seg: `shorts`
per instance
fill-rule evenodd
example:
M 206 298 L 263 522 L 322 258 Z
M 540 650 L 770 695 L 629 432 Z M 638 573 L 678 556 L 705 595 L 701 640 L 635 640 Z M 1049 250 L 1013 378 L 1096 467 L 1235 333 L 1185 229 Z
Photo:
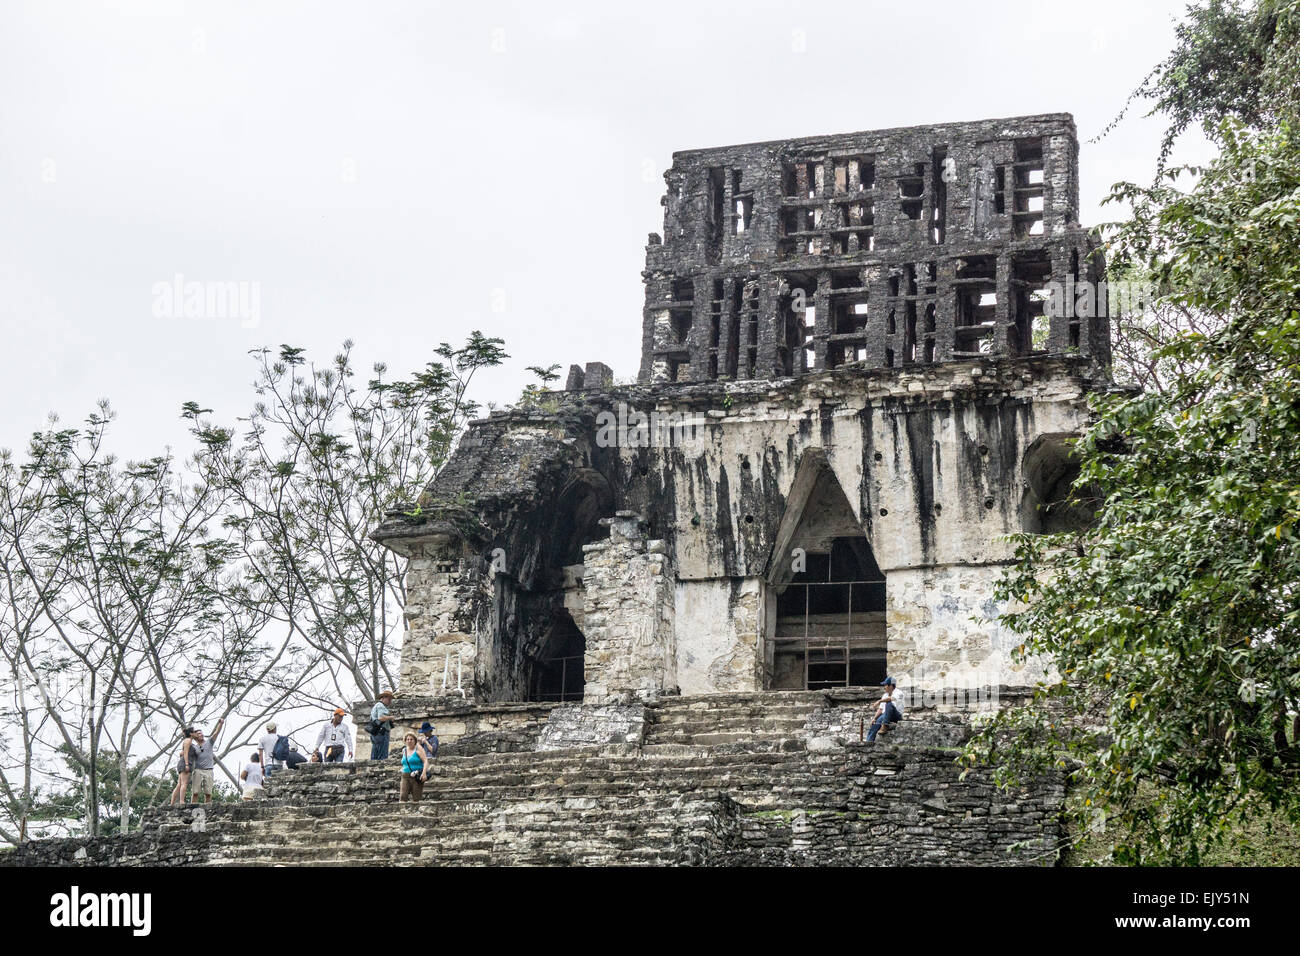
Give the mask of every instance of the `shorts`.
M 192 796 L 211 795 L 213 791 L 213 785 L 214 773 L 213 769 L 196 768 L 191 773 L 191 792 Z
M 256 787 L 245 786 L 241 795 L 244 801 L 251 801 L 259 799 L 264 789 L 260 786 Z

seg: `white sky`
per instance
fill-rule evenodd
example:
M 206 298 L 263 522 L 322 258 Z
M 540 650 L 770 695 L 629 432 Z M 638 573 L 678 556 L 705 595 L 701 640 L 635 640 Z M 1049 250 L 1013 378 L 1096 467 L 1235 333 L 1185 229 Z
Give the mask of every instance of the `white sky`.
M 1055 111 L 1072 111 L 1085 142 L 1114 117 L 1135 84 L 1169 51 L 1182 2 L 1002 3 L 716 3 L 565 4 L 345 2 L 86 3 L 8 0 L 0 8 L 0 445 L 17 449 L 51 410 L 77 423 L 100 397 L 109 397 L 120 414 L 114 447 L 132 458 L 189 446 L 178 406 L 196 399 L 228 422 L 251 406 L 252 348 L 292 343 L 323 359 L 351 336 L 364 371 L 377 359 L 401 375 L 424 364 L 439 341 L 459 343 L 473 327 L 504 338 L 513 359 L 480 380 L 479 400 L 509 403 L 528 379 L 524 365 L 604 361 L 621 377 L 634 376 L 639 352 L 644 242 L 663 226 L 659 199 L 673 150 L 826 133 Z M 1100 144 L 1081 146 L 1083 222 L 1115 217 L 1098 206 L 1112 181 L 1151 175 L 1161 123 L 1133 117 Z M 189 280 L 258 282 L 261 320 L 155 318 L 152 287 L 179 274 Z

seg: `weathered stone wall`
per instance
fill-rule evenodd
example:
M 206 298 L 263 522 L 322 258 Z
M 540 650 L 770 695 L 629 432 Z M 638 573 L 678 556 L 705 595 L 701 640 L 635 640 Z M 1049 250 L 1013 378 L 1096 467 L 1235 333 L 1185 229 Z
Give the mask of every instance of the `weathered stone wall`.
M 662 541 L 646 541 L 639 517 L 623 512 L 609 520 L 610 540 L 585 546 L 584 600 L 586 702 L 595 704 L 637 700 L 652 700 L 666 692 L 677 692 L 673 588 L 667 549 Z
M 1045 342 L 1034 340 L 1041 311 L 1024 293 L 1039 283 L 1096 280 L 1103 268 L 1093 242 L 1078 223 L 1077 145 L 1073 119 L 1067 114 L 1039 115 L 821 136 L 677 152 L 665 176 L 664 231 L 650 236 L 647 248 L 640 380 L 671 382 L 784 377 L 858 361 L 868 367 L 900 367 L 985 353 L 1015 355 L 1044 350 L 1090 355 L 1100 368 L 1110 363 L 1106 319 L 1051 316 Z
M 552 506 L 531 497 L 501 512 L 520 516 L 483 539 L 419 539 L 417 526 L 402 527 L 412 558 L 410 633 L 403 655 L 403 686 L 441 688 L 443 669 L 454 686 L 456 653 L 462 663 L 462 687 L 480 699 L 521 699 L 529 661 L 544 656 L 544 634 L 560 609 L 572 619 L 593 649 L 588 597 L 638 631 L 633 648 L 653 629 L 661 642 L 655 664 L 669 670 L 652 680 L 628 668 L 628 648 L 606 648 L 587 658 L 596 667 L 611 662 L 635 683 L 621 686 L 592 673 L 598 694 L 674 688 L 696 693 L 763 688 L 773 622 L 771 588 L 790 552 L 843 526 L 860 528 L 886 581 L 889 668 L 925 683 L 965 680 L 1001 683 L 1032 682 L 1037 672 L 1013 668 L 1007 652 L 1015 641 L 998 630 L 991 584 L 1011 553 L 1006 534 L 1041 526 L 1033 511 L 1051 490 L 1041 476 L 1060 473 L 1067 436 L 1080 432 L 1088 420 L 1087 395 L 1097 387 L 1080 358 L 957 362 L 907 371 L 825 371 L 795 381 L 621 388 L 565 395 L 575 408 L 554 413 L 567 424 L 525 455 L 533 467 L 556 447 L 580 467 L 582 487 L 604 488 L 606 515 L 620 509 L 642 516 L 646 541 L 663 541 L 628 564 L 601 539 L 577 562 L 551 567 L 543 589 L 539 556 L 518 565 L 510 549 Z M 693 418 L 699 423 L 662 443 L 634 440 L 605 449 L 597 442 L 599 410 L 622 406 Z M 814 522 L 797 541 L 786 530 L 802 514 L 798 486 L 813 460 L 845 494 L 844 513 L 820 532 Z M 506 447 L 512 419 L 506 415 L 483 425 L 498 436 L 492 453 Z M 645 581 L 674 589 L 669 597 L 628 585 L 633 566 Z M 575 589 L 587 561 L 597 582 Z M 520 422 L 531 435 L 540 412 L 531 409 Z M 564 465 L 554 463 L 553 487 L 565 486 Z M 477 661 L 472 683 L 463 662 Z M 464 454 L 489 444 L 479 439 Z
M 678 580 L 765 576 L 790 493 L 802 460 L 812 449 L 824 453 L 831 472 L 844 492 L 882 570 L 951 564 L 983 564 L 1007 560 L 1012 550 L 1001 536 L 1023 530 L 1024 457 L 1043 437 L 1077 434 L 1088 421 L 1087 394 L 1095 387 L 1069 359 L 1051 362 L 972 362 L 901 373 L 827 374 L 756 390 L 748 383 L 727 388 L 698 386 L 659 396 L 660 403 L 674 397 L 673 411 L 696 415 L 701 423 L 687 436 L 669 446 L 624 450 L 624 501 L 650 522 L 649 534 L 673 541 Z
M 927 690 L 958 687 L 972 689 L 1001 684 L 1030 686 L 1047 675 L 1042 661 L 1016 661 L 1012 655 L 1023 639 L 997 621 L 1005 606 L 993 597 L 995 584 L 1005 568 L 1001 564 L 979 566 L 955 566 L 896 570 L 889 573 L 887 594 L 888 664 L 890 671 L 905 675 L 910 686 Z
M 460 690 L 468 697 L 473 697 L 478 652 L 476 635 L 481 630 L 478 615 L 483 604 L 480 593 L 480 574 L 473 559 L 464 556 L 458 542 L 444 541 L 413 544 L 406 573 L 408 599 L 405 609 L 405 630 L 399 679 L 401 692 L 411 695 L 443 695 Z
M 542 754 L 494 754 L 439 760 L 421 806 L 399 806 L 396 770 L 371 764 L 315 767 L 273 780 L 267 801 L 207 808 L 201 832 L 193 826 L 198 807 L 164 808 L 152 813 L 148 831 L 125 838 L 37 841 L 0 855 L 0 865 L 256 865 L 332 863 L 454 865 L 478 864 L 839 865 L 1051 865 L 1058 856 L 1063 788 L 1058 778 L 1046 778 L 1023 790 L 999 791 L 982 770 L 962 776 L 949 749 L 850 744 L 823 752 L 721 749 L 653 754 L 620 748 L 587 748 Z
M 1059 857 L 1061 834 L 1060 818 L 1065 786 L 1057 779 L 1041 779 L 1034 787 L 1015 792 L 999 791 L 984 774 L 972 774 L 958 781 L 949 750 L 851 744 L 844 748 L 810 756 L 810 764 L 824 772 L 817 783 L 836 795 L 829 800 L 810 801 L 801 806 L 781 806 L 779 798 L 766 805 L 735 808 L 739 833 L 724 852 L 710 861 L 719 865 L 893 866 L 898 865 L 1053 865 Z
M 752 690 L 762 685 L 762 664 L 760 640 L 764 627 L 764 610 L 760 582 L 756 579 L 731 578 L 678 582 L 675 596 L 676 620 L 690 623 L 677 632 L 677 682 L 683 694 Z
M 551 712 L 538 740 L 537 751 L 550 751 L 575 747 L 623 744 L 638 746 L 643 742 L 645 734 L 645 708 L 642 704 L 624 705 L 593 705 L 573 704 L 559 707 Z

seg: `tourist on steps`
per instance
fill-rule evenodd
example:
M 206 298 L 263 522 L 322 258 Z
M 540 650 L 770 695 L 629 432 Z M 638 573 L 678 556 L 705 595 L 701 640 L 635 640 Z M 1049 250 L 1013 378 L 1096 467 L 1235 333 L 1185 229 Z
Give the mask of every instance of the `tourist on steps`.
M 439 748 L 439 740 L 435 733 L 435 729 L 431 722 L 425 720 L 421 726 L 419 733 L 419 741 L 424 748 L 427 754 L 427 758 L 431 760 L 438 756 Z
M 191 803 L 211 802 L 214 783 L 215 756 L 214 749 L 216 739 L 224 724 L 224 716 L 217 721 L 211 735 L 206 738 L 201 730 L 195 730 L 194 739 L 197 745 L 197 757 L 192 775 Z
M 414 732 L 408 732 L 405 736 L 401 767 L 401 781 L 399 791 L 399 802 L 419 802 L 422 795 L 424 783 L 427 779 L 428 768 L 427 753 Z
M 190 785 L 191 774 L 197 764 L 199 753 L 193 739 L 194 732 L 193 728 L 186 727 L 183 732 L 183 738 L 180 745 L 177 767 L 178 782 L 171 795 L 170 805 L 184 804 Z
M 248 801 L 256 799 L 262 794 L 264 779 L 260 751 L 251 754 L 248 762 L 240 775 L 243 790 L 242 799 Z
M 289 749 L 289 754 L 285 762 L 288 769 L 292 770 L 297 768 L 300 764 L 309 762 L 309 758 L 298 751 L 297 747 L 291 745 Z
M 282 767 L 280 761 L 274 759 L 273 754 L 278 741 L 277 726 L 273 721 L 265 726 L 266 732 L 258 741 L 259 757 L 262 767 L 264 779 L 269 779 L 273 771 Z
M 894 677 L 890 676 L 882 682 L 881 686 L 886 687 L 886 691 L 877 703 L 876 713 L 866 739 L 870 742 L 874 742 L 879 732 L 891 724 L 896 723 L 902 719 L 903 700 Z
M 394 696 L 391 691 L 385 690 L 379 696 L 370 713 L 370 722 L 366 729 L 371 738 L 371 760 L 383 760 L 389 756 L 390 735 L 395 718 L 390 713 L 389 708 Z
M 316 750 L 319 752 L 324 744 L 324 762 L 343 762 L 345 749 L 348 759 L 353 759 L 353 747 L 350 730 L 343 720 L 346 712 L 341 708 L 336 708 L 330 720 L 322 727 L 316 743 Z

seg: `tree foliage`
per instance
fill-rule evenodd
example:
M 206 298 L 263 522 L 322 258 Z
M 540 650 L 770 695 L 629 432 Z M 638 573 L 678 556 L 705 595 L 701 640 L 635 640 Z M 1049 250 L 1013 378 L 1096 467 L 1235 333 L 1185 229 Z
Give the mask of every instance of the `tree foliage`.
M 0 772 L 6 819 L 0 830 L 8 839 L 20 839 L 55 750 L 83 783 L 87 831 L 100 832 L 101 753 L 122 751 L 138 759 L 117 763 L 120 825 L 127 825 L 132 797 L 150 771 L 164 765 L 183 728 L 204 714 L 224 716 L 242 705 L 253 720 L 284 699 L 270 692 L 269 677 L 284 649 L 262 641 L 265 617 L 231 600 L 227 572 L 235 553 L 227 539 L 211 534 L 226 500 L 222 491 L 205 482 L 190 483 L 170 454 L 139 462 L 121 462 L 105 450 L 113 414 L 105 402 L 80 428 L 50 427 L 32 437 L 24 461 L 0 452 L 0 549 L 4 556 L 0 592 L 0 651 L 5 664 L 0 683 L 13 732 L 5 735 Z
M 501 340 L 473 333 L 460 349 L 443 343 L 427 366 L 406 380 L 389 381 L 381 364 L 364 387 L 355 385 L 349 345 L 330 364 L 317 368 L 293 346 L 259 353 L 258 399 L 241 432 L 209 424 L 210 411 L 191 401 L 182 410 L 199 444 L 195 458 L 180 462 L 168 454 L 138 462 L 120 461 L 107 450 L 112 413 L 105 402 L 78 428 L 56 422 L 33 435 L 23 458 L 0 450 L 0 775 L 0 839 L 15 843 L 50 821 L 94 835 L 133 826 L 144 803 L 168 798 L 168 775 L 183 727 L 226 720 L 216 751 L 218 771 L 235 780 L 223 760 L 234 748 L 245 747 L 270 716 L 370 696 L 395 683 L 393 670 L 405 599 L 402 561 L 369 539 L 376 525 L 417 498 L 478 406 L 468 395 L 473 374 L 506 358 Z
M 1149 115 L 1161 114 L 1169 120 L 1162 139 L 1157 173 L 1163 173 L 1179 135 L 1197 125 L 1213 140 L 1218 140 L 1221 125 L 1226 119 L 1257 130 L 1273 125 L 1295 107 L 1297 65 L 1300 60 L 1296 22 L 1297 0 L 1265 0 L 1249 3 L 1238 0 L 1204 0 L 1188 5 L 1185 19 L 1176 26 L 1176 46 L 1166 58 L 1145 77 L 1128 101 L 1145 100 L 1151 104 Z M 1124 116 L 1128 106 L 1106 129 L 1112 129 Z
M 506 359 L 502 341 L 475 331 L 461 348 L 441 344 L 435 360 L 407 380 L 388 381 L 384 365 L 377 365 L 365 386 L 357 386 L 349 341 L 330 363 L 316 367 L 298 347 L 282 346 L 279 352 L 259 351 L 256 390 L 260 398 L 240 430 L 210 424 L 208 410 L 191 401 L 183 410 L 202 449 L 197 459 L 201 478 L 228 495 L 223 523 L 240 560 L 239 600 L 283 626 L 292 637 L 299 668 L 316 669 L 331 685 L 335 699 L 374 698 L 382 689 L 396 687 L 396 659 L 406 598 L 403 559 L 374 542 L 369 535 L 391 512 L 411 505 L 449 454 L 462 427 L 479 409 L 468 393 L 475 372 Z
M 1096 420 L 1074 449 L 1082 469 L 1076 488 L 1100 489 L 1104 497 L 1094 525 L 1082 533 L 1016 536 L 1016 559 L 996 591 L 1010 605 L 1003 621 L 1024 636 L 1021 656 L 1051 659 L 1056 673 L 1040 685 L 1038 706 L 1003 712 L 973 741 L 966 759 L 993 762 L 1004 781 L 1054 765 L 1067 771 L 1081 797 L 1075 810 L 1080 833 L 1108 833 L 1112 858 L 1120 862 L 1197 863 L 1234 823 L 1266 806 L 1281 819 L 1300 824 L 1300 448 L 1300 194 L 1300 120 L 1280 93 L 1251 113 L 1222 91 L 1198 92 L 1173 75 L 1155 89 L 1172 98 L 1173 129 L 1188 116 L 1243 115 L 1254 127 L 1228 116 L 1214 129 L 1222 154 L 1204 170 L 1168 170 L 1151 186 L 1119 184 L 1113 195 L 1133 205 L 1133 218 L 1115 237 L 1111 248 L 1116 266 L 1149 274 L 1163 293 L 1157 307 L 1206 320 L 1203 327 L 1174 329 L 1150 357 L 1164 374 L 1159 387 L 1139 394 L 1109 395 L 1096 400 Z M 1216 49 L 1269 18 L 1271 37 L 1297 36 L 1296 4 L 1262 4 L 1255 11 L 1211 3 L 1215 18 L 1195 17 L 1182 37 L 1185 49 Z M 1284 51 L 1263 50 L 1264 71 L 1276 69 Z M 1258 76 L 1257 60 L 1246 58 L 1241 71 Z M 1195 176 L 1188 190 L 1176 188 L 1181 173 Z M 1225 10 L 1239 18 L 1227 27 L 1217 16 Z

